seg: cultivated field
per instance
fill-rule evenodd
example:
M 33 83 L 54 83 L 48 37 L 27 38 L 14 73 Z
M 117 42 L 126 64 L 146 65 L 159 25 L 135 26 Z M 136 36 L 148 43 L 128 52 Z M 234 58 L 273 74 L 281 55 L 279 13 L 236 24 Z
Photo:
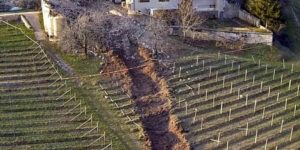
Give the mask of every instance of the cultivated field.
M 20 30 L 1 21 L 0 26 L 0 121 L 0 149 L 112 149 L 112 141 L 107 138 L 104 131 L 99 131 L 98 127 L 99 123 L 94 121 L 92 115 L 87 112 L 80 99 L 77 99 L 73 91 L 67 85 L 63 79 L 40 46 L 28 37 L 23 34 Z
M 178 60 L 173 66 L 173 74 L 168 81 L 174 97 L 173 100 L 175 106 L 172 111 L 179 119 L 187 138 L 194 149 L 254 149 L 295 149 L 300 148 L 300 111 L 299 82 L 300 82 L 299 73 L 294 70 L 294 66 L 288 66 L 283 62 L 282 66 L 276 67 L 271 65 L 263 64 L 258 60 L 254 61 L 249 61 L 222 55 L 206 56 L 199 55 L 199 56 L 188 57 Z
M 99 86 L 102 92 L 104 92 L 106 96 L 105 98 L 113 105 L 114 109 L 118 110 L 120 115 L 124 120 L 131 128 L 131 132 L 137 133 L 140 139 L 143 137 L 143 126 L 141 123 L 140 118 L 140 114 L 136 113 L 134 101 L 131 99 L 130 95 L 128 95 L 126 91 L 122 86 L 122 85 L 119 80 L 121 79 L 110 79 L 104 78 L 100 81 L 99 82 Z

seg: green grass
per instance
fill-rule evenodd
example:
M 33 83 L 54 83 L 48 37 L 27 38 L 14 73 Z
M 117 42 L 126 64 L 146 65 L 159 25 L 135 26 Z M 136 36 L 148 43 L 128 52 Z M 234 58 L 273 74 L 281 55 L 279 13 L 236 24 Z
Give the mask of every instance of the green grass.
M 77 74 L 82 75 L 86 75 L 97 74 L 99 72 L 100 62 L 97 60 L 92 58 L 88 58 L 88 60 L 85 56 L 81 55 L 74 55 L 70 54 L 70 55 L 61 53 L 62 58 L 72 67 Z
M 114 149 L 126 150 L 128 149 L 133 150 L 137 149 L 141 149 L 141 142 L 137 141 L 137 137 L 135 133 L 130 132 L 130 126 L 125 124 L 124 118 L 120 117 L 119 110 L 113 110 L 113 106 L 109 102 L 108 100 L 104 98 L 103 92 L 99 92 L 99 87 L 96 86 L 97 81 L 101 78 L 100 75 L 96 77 L 80 77 L 81 86 L 74 82 L 74 80 L 69 80 L 69 85 L 75 90 L 73 90 L 78 98 L 84 100 L 82 101 L 87 107 L 88 111 L 93 113 L 95 116 L 95 121 L 99 121 L 99 127 L 101 131 L 108 131 L 107 133 L 113 141 L 113 145 Z M 48 45 L 50 43 L 46 44 L 46 45 L 56 52 L 65 62 L 73 68 L 77 76 L 85 76 L 97 74 L 99 73 L 100 62 L 99 60 L 92 58 L 87 58 L 83 55 L 78 55 L 65 53 L 60 51 L 57 46 L 52 44 Z M 66 73 L 60 69 L 60 71 L 67 79 Z
M 92 81 L 96 81 L 100 78 L 94 79 L 83 79 L 84 85 L 80 86 L 76 83 L 70 80 L 68 84 L 72 89 L 72 93 L 76 94 L 78 102 L 80 99 L 83 105 L 83 106 L 87 106 L 87 112 L 93 114 L 93 121 L 99 121 L 99 131 L 102 132 L 106 131 L 107 139 L 112 140 L 114 149 L 126 150 L 128 149 L 132 150 L 136 149 L 140 149 L 140 144 L 133 136 L 130 132 L 130 128 L 121 117 L 118 117 L 119 115 L 118 111 L 113 111 L 112 108 L 113 108 L 104 97 L 103 93 L 100 93 L 94 85 L 93 87 Z M 74 68 L 75 72 L 79 75 L 83 75 L 94 74 L 98 72 L 99 65 L 99 61 L 92 59 L 87 59 L 82 56 L 71 55 L 60 53 L 63 58 Z M 12 23 L 23 30 L 27 34 L 34 37 L 32 31 L 25 28 L 23 24 Z M 33 103 L 26 105 L 19 105 L 23 108 L 28 107 L 39 105 L 34 103 Z M 31 90 L 27 91 L 17 92 L 20 94 L 32 94 Z M 0 27 L 0 33 L 6 33 L 8 29 Z M 3 35 L 0 36 L 1 40 L 7 40 L 7 36 Z M 20 48 L 20 45 L 16 45 L 15 48 Z M 24 36 L 19 36 L 16 38 L 24 38 Z M 42 106 L 49 106 L 46 104 Z M 3 43 L 4 45 L 8 43 Z M 25 46 L 21 48 L 26 48 Z

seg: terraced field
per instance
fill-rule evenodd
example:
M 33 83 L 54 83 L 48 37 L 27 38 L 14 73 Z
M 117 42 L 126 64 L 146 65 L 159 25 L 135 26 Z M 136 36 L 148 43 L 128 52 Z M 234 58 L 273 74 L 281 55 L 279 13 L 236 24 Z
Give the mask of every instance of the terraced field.
M 188 57 L 178 60 L 173 67 L 173 74 L 168 81 L 174 96 L 173 101 L 175 105 L 172 111 L 179 119 L 187 138 L 194 149 L 263 149 L 300 149 L 300 113 L 299 109 L 300 102 L 299 91 L 300 73 L 295 71 L 293 66 L 288 66 L 284 63 L 279 67 L 263 64 L 259 61 L 256 62 L 223 56 L 218 55 L 205 57 L 200 55 L 195 57 Z
M 24 34 L 18 29 L 13 26 L 8 25 L 0 21 L 0 121 L 0 149 L 112 149 L 112 141 L 107 138 L 104 131 L 99 131 L 98 126 L 100 123 L 93 121 L 93 116 L 86 111 L 85 106 L 81 105 L 81 100 L 77 99 L 71 88 L 67 85 L 39 45 Z
M 131 132 L 133 132 L 137 134 L 139 134 L 139 136 L 143 136 L 143 127 L 140 120 L 140 115 L 134 110 L 135 106 L 134 101 L 132 100 L 130 95 L 128 95 L 126 91 L 122 86 L 119 80 L 121 79 L 109 79 L 103 78 L 103 79 L 99 81 L 99 86 L 101 91 L 105 93 L 106 97 L 107 100 L 113 105 L 114 109 L 118 110 L 120 115 L 124 120 L 127 124 L 131 126 Z M 143 137 L 138 137 L 141 138 Z

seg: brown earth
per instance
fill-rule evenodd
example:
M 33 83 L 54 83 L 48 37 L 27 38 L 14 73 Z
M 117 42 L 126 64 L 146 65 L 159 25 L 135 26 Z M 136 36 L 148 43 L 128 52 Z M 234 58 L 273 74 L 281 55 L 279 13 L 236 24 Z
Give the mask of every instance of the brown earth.
M 115 74 L 115 73 L 110 76 L 115 76 L 122 77 L 123 86 L 132 97 L 134 99 L 137 110 L 139 114 L 140 112 L 142 122 L 144 127 L 146 139 L 145 149 L 162 150 L 178 150 L 187 150 L 191 148 L 189 144 L 182 133 L 182 129 L 178 123 L 176 117 L 170 114 L 172 106 L 167 82 L 159 76 L 159 67 L 158 63 L 154 60 L 148 50 L 143 48 L 137 48 L 138 54 L 134 59 L 125 59 L 129 57 L 125 57 L 122 53 L 115 55 L 110 51 L 109 57 L 112 58 L 108 64 L 104 72 L 110 72 L 114 70 L 122 69 L 127 68 L 134 68 L 136 69 L 128 69 L 121 73 Z M 135 68 L 137 66 L 144 66 L 140 68 Z

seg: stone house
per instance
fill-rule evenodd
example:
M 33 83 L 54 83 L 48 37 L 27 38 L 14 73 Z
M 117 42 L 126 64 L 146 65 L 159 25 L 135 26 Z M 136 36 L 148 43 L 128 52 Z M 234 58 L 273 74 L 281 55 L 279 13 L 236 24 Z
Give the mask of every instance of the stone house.
M 152 14 L 157 10 L 167 10 L 178 9 L 178 6 L 180 2 L 180 0 L 126 0 L 126 1 L 122 3 L 123 7 L 127 8 L 129 14 L 134 14 L 139 12 L 142 13 Z M 200 12 L 205 12 L 214 13 L 217 18 L 221 17 L 224 10 L 225 4 L 225 0 L 193 0 L 193 8 Z
M 45 31 L 48 36 L 50 39 L 51 40 L 58 40 L 60 37 L 63 29 L 64 23 L 64 17 L 60 14 L 54 11 L 53 6 L 48 0 L 41 0 L 41 4 L 44 24 Z

